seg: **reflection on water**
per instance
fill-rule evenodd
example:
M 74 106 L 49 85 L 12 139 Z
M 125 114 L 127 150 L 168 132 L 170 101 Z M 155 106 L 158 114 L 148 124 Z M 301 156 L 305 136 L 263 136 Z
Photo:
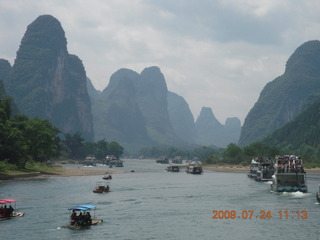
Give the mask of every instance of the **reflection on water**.
M 55 177 L 51 178 L 0 183 L 0 198 L 14 198 L 18 200 L 17 205 L 18 210 L 26 213 L 25 217 L 0 222 L 0 234 L 8 239 L 141 239 L 236 239 L 269 239 L 273 238 L 282 239 L 294 239 L 303 238 L 316 239 L 320 233 L 318 229 L 320 207 L 315 197 L 320 179 L 316 176 L 308 177 L 308 186 L 310 193 L 274 193 L 270 191 L 270 184 L 260 183 L 248 178 L 245 173 L 229 173 L 205 171 L 203 175 L 191 175 L 184 172 L 174 173 L 164 171 L 167 165 L 156 164 L 154 160 L 125 160 L 123 168 L 112 168 L 116 170 L 124 170 L 123 174 L 113 174 L 111 192 L 103 194 L 96 194 L 91 192 L 96 182 L 101 181 L 102 176 Z M 69 213 L 67 209 L 72 206 L 81 204 L 93 204 L 98 207 L 94 213 L 96 217 L 104 219 L 103 223 L 85 230 L 71 230 L 60 227 L 68 222 Z M 212 219 L 214 210 L 219 211 L 234 211 L 241 217 L 233 219 Z M 242 211 L 255 211 L 252 219 L 243 219 L 241 215 Z M 298 219 L 294 211 L 307 211 L 308 219 Z M 268 219 L 258 218 L 261 211 L 270 211 L 272 217 Z M 279 211 L 288 211 L 289 217 L 280 219 Z M 83 167 L 80 165 L 65 165 L 64 167 Z M 98 166 L 93 168 L 110 170 L 104 166 Z M 134 174 L 129 170 L 135 170 Z

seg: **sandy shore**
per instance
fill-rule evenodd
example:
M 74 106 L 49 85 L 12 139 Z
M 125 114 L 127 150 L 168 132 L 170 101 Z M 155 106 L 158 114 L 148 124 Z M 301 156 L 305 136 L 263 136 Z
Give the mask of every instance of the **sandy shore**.
M 247 172 L 249 171 L 249 167 L 248 166 L 236 165 L 218 165 L 212 164 L 214 165 L 204 165 L 203 168 L 205 170 L 217 171 L 222 172 Z
M 57 172 L 56 170 L 53 174 L 48 173 L 50 174 L 47 175 L 54 176 L 64 177 L 69 176 L 78 176 L 95 175 L 100 175 L 118 173 L 123 173 L 123 171 L 111 170 L 94 169 L 90 169 L 72 168 L 57 168 Z
M 15 175 L 0 175 L 0 181 L 3 180 L 27 179 L 30 178 L 39 178 L 58 177 L 81 176 L 98 175 L 103 175 L 114 174 L 123 173 L 123 171 L 112 170 L 92 169 L 69 168 L 58 167 L 57 166 L 56 171 L 50 172 L 44 172 L 30 173 Z

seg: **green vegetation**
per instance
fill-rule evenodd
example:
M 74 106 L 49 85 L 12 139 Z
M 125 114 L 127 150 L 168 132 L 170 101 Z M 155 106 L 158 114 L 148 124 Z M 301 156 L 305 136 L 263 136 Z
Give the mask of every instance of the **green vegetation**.
M 118 158 L 123 154 L 124 148 L 118 143 L 113 141 L 109 143 L 104 139 L 101 140 L 95 143 L 93 142 L 84 142 L 84 140 L 81 136 L 81 133 L 76 133 L 72 135 L 70 134 L 65 134 L 65 139 L 62 141 L 64 145 L 65 153 L 64 155 L 69 159 L 82 160 L 88 155 L 94 155 L 98 159 L 104 159 L 108 155 L 113 155 Z
M 53 171 L 48 165 L 48 160 L 61 158 L 76 159 L 84 159 L 86 155 L 95 155 L 98 159 L 104 158 L 107 154 L 114 155 L 119 158 L 123 153 L 123 147 L 116 142 L 112 142 L 108 143 L 105 139 L 98 141 L 97 143 L 85 142 L 80 133 L 72 134 L 64 134 L 64 141 L 59 138 L 60 130 L 54 126 L 47 120 L 43 120 L 38 118 L 30 119 L 24 115 L 17 114 L 11 119 L 11 99 L 7 97 L 2 97 L 0 101 L 0 172 L 8 174 L 14 172 L 15 174 L 33 171 Z
M 225 149 L 221 148 L 220 149 L 209 147 L 204 147 L 196 148 L 192 150 L 183 150 L 172 147 L 168 148 L 159 148 L 155 147 L 142 149 L 140 152 L 140 156 L 156 158 L 162 156 L 166 156 L 169 158 L 173 158 L 177 156 L 180 156 L 186 159 L 192 159 L 193 157 L 197 157 L 205 164 L 235 164 L 248 165 L 253 157 L 261 156 L 273 158 L 278 154 L 283 154 L 284 152 L 276 147 L 270 146 L 264 143 L 260 142 L 255 142 L 246 147 L 242 148 L 235 144 L 231 142 Z
M 12 165 L 16 165 L 19 168 L 25 168 L 28 160 L 32 160 L 40 162 L 43 162 L 52 157 L 57 157 L 59 154 L 59 139 L 57 135 L 60 131 L 47 120 L 42 120 L 37 118 L 33 119 L 30 119 L 23 115 L 17 115 L 12 119 L 10 119 L 11 111 L 10 102 L 10 98 L 2 98 L 0 101 L 0 154 L 3 160 L 9 164 L 8 167 L 12 168 Z
M 239 141 L 239 146 L 245 146 L 255 141 L 261 141 L 264 137 L 283 126 L 287 123 L 291 121 L 304 109 L 304 105 L 310 97 L 320 91 L 320 70 L 319 66 L 320 60 L 320 41 L 308 41 L 301 45 L 288 60 L 285 73 L 267 84 L 262 91 L 258 100 L 248 114 L 242 127 L 241 134 Z
M 279 149 L 275 147 L 272 147 L 260 142 L 255 142 L 243 148 L 241 148 L 235 144 L 232 143 L 228 145 L 228 146 L 223 152 L 223 161 L 224 163 L 245 165 L 249 164 L 252 158 L 260 156 L 264 157 L 268 157 L 272 159 L 275 155 L 284 153 Z
M 277 146 L 284 150 L 283 151 L 298 155 L 304 156 L 305 159 L 307 159 L 307 164 L 312 165 L 320 165 L 319 159 L 320 157 L 320 152 L 319 148 L 320 144 L 319 140 L 320 130 L 320 101 L 316 101 L 307 108 L 292 121 L 287 124 L 283 127 L 277 130 L 268 136 L 263 140 L 264 143 L 273 146 Z
M 144 148 L 140 150 L 139 155 L 144 157 L 145 158 L 157 158 L 162 156 L 166 156 L 169 158 L 173 158 L 177 156 L 180 156 L 185 159 L 192 159 L 193 157 L 197 157 L 201 160 L 204 160 L 212 155 L 215 155 L 221 157 L 222 155 L 222 150 L 220 149 L 209 147 L 201 147 L 190 150 L 183 149 L 179 149 L 176 147 L 152 147 L 150 148 Z

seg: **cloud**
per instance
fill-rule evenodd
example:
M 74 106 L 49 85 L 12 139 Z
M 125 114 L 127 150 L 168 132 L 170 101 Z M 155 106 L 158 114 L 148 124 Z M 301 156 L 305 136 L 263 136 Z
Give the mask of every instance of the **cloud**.
M 204 0 L 200 1 L 192 0 L 179 1 L 165 0 L 158 1 L 148 0 L 93 0 L 89 1 L 73 0 L 66 1 L 62 0 L 19 0 L 15 1 L 4 0 L 0 2 L 0 57 L 7 59 L 13 64 L 19 45 L 27 26 L 41 14 L 51 14 L 59 20 L 66 34 L 69 52 L 78 56 L 83 61 L 87 74 L 97 89 L 101 90 L 107 87 L 111 75 L 120 68 L 129 68 L 138 72 L 149 66 L 159 66 L 166 79 L 169 90 L 185 97 L 196 119 L 203 105 L 211 107 L 216 117 L 223 123 L 227 117 L 239 117 L 242 122 L 258 98 L 265 84 L 283 73 L 287 58 L 305 41 L 319 39 L 320 31 L 320 2 L 313 0 L 308 1 L 290 0 L 263 0 L 259 1 L 243 0 Z

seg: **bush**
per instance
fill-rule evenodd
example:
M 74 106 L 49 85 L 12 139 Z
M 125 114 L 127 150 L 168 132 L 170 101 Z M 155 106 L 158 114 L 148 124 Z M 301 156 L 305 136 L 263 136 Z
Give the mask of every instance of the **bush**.
M 6 161 L 0 161 L 0 172 L 15 171 L 17 170 L 17 166 L 15 164 L 11 164 Z

